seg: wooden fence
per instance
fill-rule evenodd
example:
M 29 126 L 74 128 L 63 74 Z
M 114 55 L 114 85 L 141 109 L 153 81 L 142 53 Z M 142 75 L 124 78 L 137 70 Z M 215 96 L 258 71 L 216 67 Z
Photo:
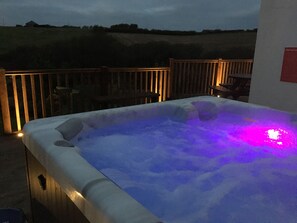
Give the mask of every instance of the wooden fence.
M 80 112 L 97 109 L 84 98 L 81 101 L 82 92 L 88 91 L 93 95 L 108 96 L 116 93 L 125 94 L 128 92 L 136 94 L 138 92 L 148 92 L 158 94 L 158 101 L 164 101 L 168 99 L 182 98 L 197 95 L 207 95 L 211 94 L 208 85 L 217 85 L 221 82 L 228 82 L 227 77 L 229 73 L 251 73 L 252 69 L 252 60 L 180 60 L 170 59 L 170 67 L 150 68 L 110 68 L 106 67 L 82 69 L 37 70 L 15 71 L 10 71 L 0 70 L 0 97 L 3 128 L 3 132 L 8 134 L 13 132 L 20 131 L 25 123 L 31 120 L 39 118 L 76 112 Z M 148 102 L 148 99 L 132 102 L 136 104 Z M 78 108 L 74 107 L 79 104 Z

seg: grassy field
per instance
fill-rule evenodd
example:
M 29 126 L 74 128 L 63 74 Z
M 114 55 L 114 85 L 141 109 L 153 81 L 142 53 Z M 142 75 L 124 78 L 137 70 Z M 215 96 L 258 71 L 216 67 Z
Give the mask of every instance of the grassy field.
M 0 27 L 0 55 L 5 54 L 19 47 L 34 46 L 43 46 L 58 41 L 71 39 L 75 37 L 78 37 L 86 35 L 90 35 L 90 31 L 86 29 L 74 28 L 45 28 L 23 27 Z
M 198 44 L 209 51 L 214 50 L 224 50 L 236 47 L 253 48 L 255 47 L 256 37 L 256 32 L 224 32 L 220 33 L 217 33 L 193 35 L 169 35 L 124 33 L 108 33 L 124 45 L 129 46 L 136 44 L 145 44 L 151 42 L 166 42 L 172 44 Z M 11 27 L 0 27 L 0 55 L 3 55 L 19 47 L 42 46 L 52 43 L 72 39 L 76 37 L 88 36 L 92 34 L 92 30 L 88 29 L 72 28 L 59 28 Z
M 150 42 L 162 41 L 171 43 L 172 44 L 199 44 L 204 48 L 210 50 L 223 50 L 228 48 L 241 47 L 255 47 L 256 39 L 256 32 L 234 32 L 226 33 L 222 32 L 222 33 L 191 35 L 179 36 L 181 35 L 167 35 L 145 34 L 118 33 L 110 33 L 113 37 L 117 39 L 125 45 L 142 44 Z

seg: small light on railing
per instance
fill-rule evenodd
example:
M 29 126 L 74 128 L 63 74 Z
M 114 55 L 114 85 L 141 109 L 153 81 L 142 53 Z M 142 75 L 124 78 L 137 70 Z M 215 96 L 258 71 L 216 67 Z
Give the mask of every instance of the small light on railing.
M 218 95 L 216 96 L 219 98 L 222 96 Z
M 20 131 L 17 135 L 17 137 L 21 138 L 21 136 L 22 138 L 24 134 L 21 132 Z

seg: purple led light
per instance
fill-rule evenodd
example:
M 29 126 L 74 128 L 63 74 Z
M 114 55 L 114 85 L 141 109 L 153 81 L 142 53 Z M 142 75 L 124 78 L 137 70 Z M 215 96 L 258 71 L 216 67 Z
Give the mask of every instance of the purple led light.
M 253 126 L 249 126 L 242 128 L 239 134 L 241 139 L 254 146 L 268 146 L 273 148 L 284 149 L 291 148 L 295 146 L 296 146 L 296 142 L 295 135 L 290 131 L 283 128 L 270 127 L 259 125 L 251 125 Z
M 289 142 L 293 140 L 290 140 L 290 135 L 289 137 L 288 132 L 280 128 L 276 129 L 270 129 L 265 132 L 267 137 L 266 143 L 267 141 L 270 144 L 272 144 L 280 146 L 286 145 L 285 146 L 288 144 L 292 144 Z
M 270 128 L 267 132 L 268 136 L 271 140 L 278 140 L 279 139 L 281 135 L 279 130 L 271 129 Z

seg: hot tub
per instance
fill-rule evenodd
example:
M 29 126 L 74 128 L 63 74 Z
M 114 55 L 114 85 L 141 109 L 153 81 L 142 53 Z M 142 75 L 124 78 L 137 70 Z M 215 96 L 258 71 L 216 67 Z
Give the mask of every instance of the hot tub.
M 23 141 L 27 149 L 28 176 L 31 193 L 33 216 L 38 219 L 38 210 L 42 209 L 55 220 L 63 222 L 153 222 L 193 223 L 198 222 L 280 222 L 295 223 L 297 218 L 297 115 L 275 110 L 265 107 L 219 98 L 205 96 L 165 102 L 98 111 L 55 117 L 33 121 L 25 125 Z

